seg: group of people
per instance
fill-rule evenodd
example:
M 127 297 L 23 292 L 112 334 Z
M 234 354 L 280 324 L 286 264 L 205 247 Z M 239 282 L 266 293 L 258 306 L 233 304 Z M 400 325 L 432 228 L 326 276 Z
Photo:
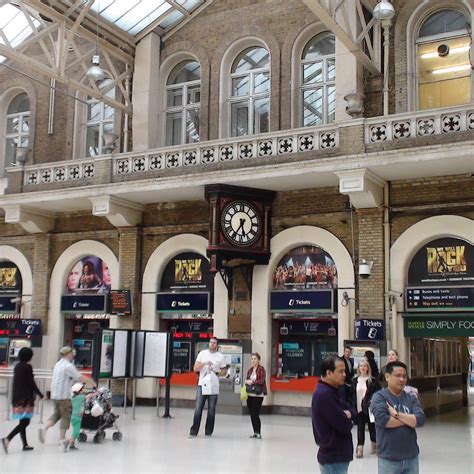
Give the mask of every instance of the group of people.
M 44 427 L 39 430 L 39 439 L 41 443 L 45 442 L 46 431 L 58 422 L 60 423 L 60 443 L 64 450 L 77 449 L 75 442 L 79 435 L 85 396 L 81 393 L 85 384 L 96 388 L 96 383 L 91 379 L 81 375 L 73 364 L 74 352 L 71 347 L 65 346 L 60 351 L 60 358 L 54 366 L 50 396 L 54 403 L 54 410 Z M 26 429 L 33 415 L 36 397 L 43 399 L 43 395 L 35 383 L 31 361 L 33 357 L 33 349 L 25 347 L 20 350 L 18 356 L 19 360 L 14 369 L 12 397 L 12 418 L 20 423 L 5 437 L 1 440 L 4 453 L 8 453 L 9 444 L 16 435 L 20 434 L 23 446 L 23 451 L 29 451 L 34 448 L 27 443 Z M 73 431 L 67 439 L 66 435 L 71 423 Z
M 380 474 L 415 474 L 419 473 L 418 460 L 419 449 L 417 443 L 416 428 L 424 425 L 425 416 L 414 390 L 407 389 L 407 366 L 398 359 L 398 354 L 396 350 L 389 351 L 387 365 L 379 371 L 371 350 L 365 353 L 366 358 L 358 362 L 357 376 L 354 376 L 354 361 L 351 356 L 352 351 L 351 347 L 345 347 L 343 357 L 331 357 L 324 359 L 321 365 L 321 379 L 313 396 L 312 403 L 312 419 L 314 438 L 319 447 L 318 458 L 321 474 L 343 474 L 348 472 L 349 463 L 353 460 L 354 451 L 351 431 L 354 425 L 357 425 L 357 445 L 355 453 L 357 458 L 363 457 L 366 425 L 368 427 L 371 444 L 371 454 L 378 454 L 378 470 Z
M 282 265 L 278 266 L 274 274 L 274 288 L 285 288 L 285 286 L 308 286 L 321 285 L 325 287 L 332 288 L 337 287 L 337 275 L 335 265 L 330 265 L 319 263 L 313 263 L 309 265 L 296 263 L 293 265 Z

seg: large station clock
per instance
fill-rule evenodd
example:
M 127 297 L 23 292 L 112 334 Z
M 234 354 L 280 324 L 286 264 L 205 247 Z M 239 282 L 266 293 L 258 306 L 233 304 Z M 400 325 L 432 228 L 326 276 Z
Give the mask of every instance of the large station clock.
M 268 263 L 270 255 L 271 221 L 271 207 L 276 193 L 272 191 L 227 185 L 208 185 L 205 190 L 206 198 L 210 205 L 210 218 L 208 256 L 211 262 L 211 271 L 216 271 L 236 266 Z

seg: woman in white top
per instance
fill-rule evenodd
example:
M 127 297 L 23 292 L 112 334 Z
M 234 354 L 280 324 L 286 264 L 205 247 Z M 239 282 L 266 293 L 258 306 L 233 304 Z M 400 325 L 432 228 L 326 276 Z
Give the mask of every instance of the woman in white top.
M 357 458 L 363 458 L 363 449 L 365 441 L 365 427 L 368 423 L 369 432 L 371 443 L 371 454 L 376 454 L 376 440 L 375 423 L 370 421 L 369 412 L 369 406 L 373 394 L 381 388 L 378 380 L 372 376 L 370 365 L 365 358 L 358 363 L 358 376 L 353 379 L 352 388 L 354 405 L 357 412 L 358 440 L 356 454 Z

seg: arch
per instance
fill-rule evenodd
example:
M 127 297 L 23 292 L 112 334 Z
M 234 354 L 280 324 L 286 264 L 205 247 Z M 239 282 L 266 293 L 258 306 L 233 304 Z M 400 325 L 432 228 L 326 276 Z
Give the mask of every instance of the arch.
M 195 252 L 205 256 L 208 244 L 208 240 L 201 236 L 194 234 L 181 234 L 170 238 L 165 241 L 156 248 L 147 261 L 143 274 L 142 291 L 142 306 L 141 329 L 148 330 L 156 330 L 158 326 L 158 321 L 155 310 L 155 294 L 158 290 L 158 283 L 161 279 L 164 269 L 171 259 L 177 255 L 184 252 Z M 227 338 L 227 327 L 228 303 L 227 289 L 222 279 L 216 276 L 214 284 L 214 332 L 217 337 L 222 338 Z M 139 386 L 140 396 L 152 397 L 155 384 L 143 382 Z
M 31 317 L 31 301 L 33 293 L 33 279 L 32 270 L 26 256 L 19 250 L 13 246 L 5 245 L 0 245 L 0 261 L 9 261 L 15 264 L 19 269 L 22 279 L 22 297 L 25 297 L 25 304 L 22 306 L 21 311 L 23 317 Z
M 12 100 L 18 95 L 25 92 L 29 98 L 30 107 L 28 141 L 28 147 L 34 151 L 35 124 L 36 110 L 36 93 L 34 88 L 26 81 L 19 79 L 18 81 L 6 80 L 3 86 L 7 89 L 0 95 L 0 177 L 5 176 L 4 166 L 5 162 L 5 150 L 6 142 L 5 137 L 7 124 L 6 121 L 7 110 Z M 33 154 L 31 154 L 29 164 L 31 164 L 33 160 Z
M 335 235 L 324 229 L 311 226 L 297 226 L 283 231 L 274 236 L 271 240 L 272 255 L 268 265 L 259 265 L 254 267 L 253 277 L 252 300 L 252 351 L 256 351 L 263 355 L 264 363 L 268 365 L 271 360 L 272 344 L 272 333 L 268 294 L 272 286 L 272 277 L 274 269 L 286 253 L 296 247 L 304 245 L 318 245 L 334 259 L 338 274 L 338 293 L 337 297 L 339 302 L 343 299 L 342 293 L 347 292 L 350 298 L 355 298 L 355 279 L 354 268 L 350 253 L 343 244 Z M 338 349 L 342 351 L 344 339 L 350 339 L 350 324 L 354 317 L 355 311 L 354 305 L 350 304 L 344 307 L 339 304 L 338 323 Z
M 412 259 L 421 246 L 429 242 L 438 238 L 447 237 L 459 238 L 474 243 L 474 221 L 465 217 L 453 215 L 442 215 L 428 218 L 420 221 L 410 227 L 401 234 L 392 246 L 390 254 L 390 272 L 391 290 L 396 291 L 403 295 L 404 292 L 406 277 L 410 263 Z M 400 351 L 400 356 L 401 360 L 407 360 L 407 356 L 405 340 L 403 334 L 403 325 L 396 314 L 393 316 L 392 341 L 392 346 L 397 347 Z M 396 312 L 403 311 L 404 305 L 404 298 L 397 298 L 397 302 L 393 308 Z
M 119 262 L 113 251 L 107 246 L 99 241 L 87 240 L 82 240 L 71 245 L 60 255 L 55 264 L 52 271 L 50 283 L 49 300 L 48 325 L 47 359 L 47 367 L 52 367 L 56 361 L 58 352 L 63 343 L 64 323 L 64 318 L 60 311 L 60 304 L 61 298 L 68 273 L 73 265 L 80 259 L 86 256 L 91 255 L 97 256 L 106 262 L 109 267 L 112 279 L 112 288 L 118 288 L 120 279 L 119 270 Z M 113 328 L 116 324 L 116 317 L 112 317 L 109 325 Z
M 421 25 L 428 16 L 437 11 L 448 9 L 454 9 L 460 11 L 471 19 L 471 26 L 474 19 L 474 9 L 467 0 L 444 0 L 437 2 L 432 2 L 428 0 L 418 1 L 408 2 L 398 15 L 395 31 L 395 44 L 401 44 L 401 47 L 396 49 L 395 58 L 395 64 L 401 64 L 407 71 L 395 71 L 396 83 L 396 89 L 407 90 L 403 93 L 407 94 L 406 99 L 406 110 L 413 111 L 417 109 L 417 83 L 416 78 L 417 68 L 416 64 L 415 43 Z M 404 58 L 397 58 L 397 55 L 406 55 L 406 60 L 399 61 Z M 474 92 L 471 85 L 471 97 L 473 97 Z M 397 100 L 397 104 L 401 101 Z

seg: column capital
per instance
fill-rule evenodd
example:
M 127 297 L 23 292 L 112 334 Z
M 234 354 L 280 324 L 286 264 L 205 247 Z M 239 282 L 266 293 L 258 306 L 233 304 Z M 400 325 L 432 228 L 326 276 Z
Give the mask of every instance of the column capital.
M 143 206 L 137 204 L 132 202 L 109 195 L 93 197 L 89 198 L 92 203 L 92 215 L 100 217 L 107 217 L 111 224 L 117 227 L 129 227 L 139 225 L 142 218 Z
M 386 182 L 368 169 L 357 169 L 338 172 L 335 172 L 339 179 L 339 190 L 341 194 L 348 195 L 352 205 L 356 208 L 373 208 L 380 207 L 383 203 L 383 190 Z

